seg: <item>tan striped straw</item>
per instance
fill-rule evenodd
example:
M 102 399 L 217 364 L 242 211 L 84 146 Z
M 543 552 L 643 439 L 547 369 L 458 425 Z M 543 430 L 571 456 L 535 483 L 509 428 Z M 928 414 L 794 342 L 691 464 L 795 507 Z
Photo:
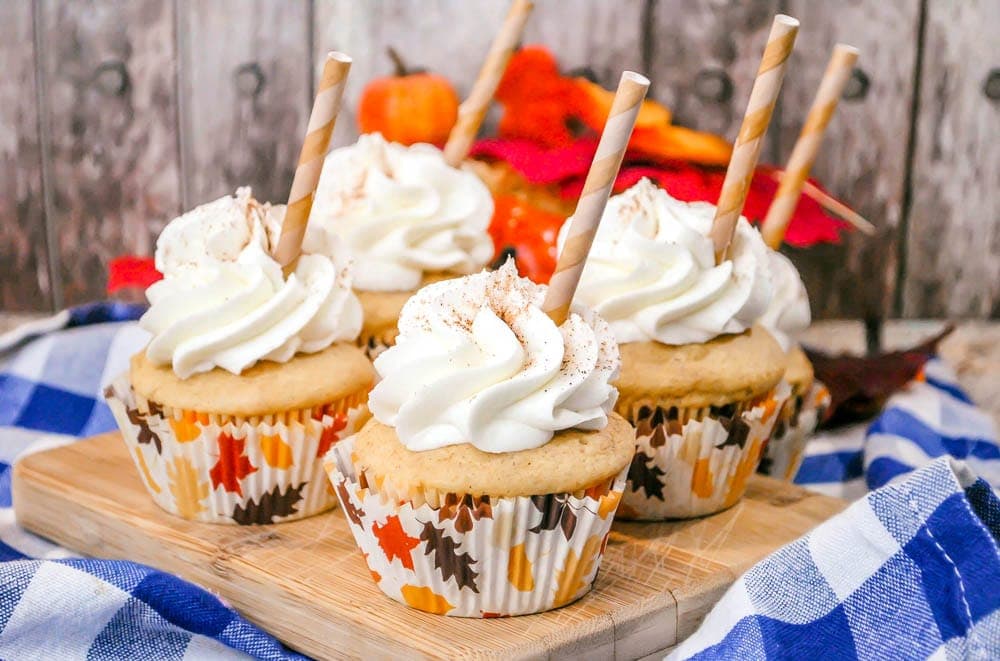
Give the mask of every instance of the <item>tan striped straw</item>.
M 502 26 L 494 39 L 482 68 L 468 96 L 460 106 L 457 121 L 450 134 L 444 148 L 444 156 L 447 163 L 454 167 L 458 167 L 466 157 L 478 132 L 509 61 L 520 41 L 528 18 L 534 6 L 532 0 L 514 0 Z
M 788 59 L 791 53 L 800 23 L 794 18 L 780 14 L 775 16 L 769 36 L 753 86 L 740 130 L 735 143 L 724 181 L 710 234 L 714 244 L 716 262 L 721 263 L 726 257 L 731 240 L 744 205 L 763 142 L 763 138 L 769 124 L 782 82 Z
M 340 52 L 331 52 L 327 55 L 313 107 L 309 119 L 306 134 L 293 180 L 279 239 L 273 255 L 286 272 L 293 269 L 300 252 L 322 167 L 341 105 L 345 84 L 353 59 Z
M 836 44 L 814 100 L 780 181 L 778 190 L 761 226 L 761 232 L 766 243 L 773 249 L 778 249 L 783 242 L 786 231 L 822 142 L 824 133 L 836 108 L 843 89 L 849 79 L 858 55 L 858 50 L 850 45 Z
M 622 75 L 592 163 L 587 175 L 582 193 L 571 221 L 565 241 L 541 307 L 558 326 L 566 319 L 591 246 L 621 164 L 640 108 L 649 86 L 649 80 L 643 76 L 627 70 Z

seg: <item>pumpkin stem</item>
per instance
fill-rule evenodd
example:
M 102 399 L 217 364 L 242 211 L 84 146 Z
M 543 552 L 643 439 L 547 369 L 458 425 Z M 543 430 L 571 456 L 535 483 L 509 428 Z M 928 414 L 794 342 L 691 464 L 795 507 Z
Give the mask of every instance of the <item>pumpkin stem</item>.
M 408 75 L 410 72 L 406 65 L 406 63 L 396 49 L 391 46 L 387 46 L 387 53 L 395 68 L 395 75 L 400 77 Z

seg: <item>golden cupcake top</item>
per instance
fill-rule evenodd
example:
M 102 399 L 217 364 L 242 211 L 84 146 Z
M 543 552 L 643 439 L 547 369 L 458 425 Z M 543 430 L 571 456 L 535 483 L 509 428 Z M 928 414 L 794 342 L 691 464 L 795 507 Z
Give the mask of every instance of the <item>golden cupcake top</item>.
M 517 452 L 492 453 L 484 452 L 467 443 L 447 446 L 420 452 L 409 450 L 401 443 L 394 429 L 373 419 L 355 436 L 353 458 L 358 470 L 390 483 L 391 491 L 402 495 L 431 492 L 510 497 L 577 492 L 614 478 L 631 460 L 634 450 L 633 428 L 621 417 L 611 412 L 606 426 L 596 431 L 564 430 L 542 446 Z M 388 485 L 374 485 L 381 489 Z
M 785 372 L 786 357 L 780 346 L 768 332 L 758 325 L 739 335 L 725 335 L 704 343 L 673 346 L 655 342 L 636 342 L 621 345 L 622 369 L 616 384 L 621 394 L 617 410 L 626 411 L 636 400 L 647 399 L 656 402 L 669 401 L 676 407 L 691 408 L 718 406 L 749 400 L 765 394 L 777 385 Z
M 314 407 L 336 401 L 368 389 L 374 380 L 374 370 L 364 354 L 353 345 L 337 343 L 321 351 L 303 355 L 286 364 L 264 361 L 256 363 L 238 375 L 222 370 L 213 370 L 182 379 L 168 366 L 154 364 L 143 351 L 131 357 L 130 380 L 135 392 L 146 399 L 168 407 L 245 417 Z

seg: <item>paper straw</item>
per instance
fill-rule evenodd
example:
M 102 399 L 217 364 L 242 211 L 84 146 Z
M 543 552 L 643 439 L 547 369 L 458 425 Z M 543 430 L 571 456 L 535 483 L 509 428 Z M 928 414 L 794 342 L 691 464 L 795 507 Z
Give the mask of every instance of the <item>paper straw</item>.
M 649 86 L 649 79 L 627 70 L 622 76 L 581 194 L 546 294 L 541 308 L 559 325 L 565 321 L 588 254 L 620 167 L 640 108 Z
M 735 143 L 724 181 L 710 234 L 713 241 L 717 264 L 725 259 L 737 222 L 742 211 L 763 142 L 763 138 L 771 118 L 784 75 L 788 58 L 792 50 L 799 25 L 797 20 L 788 16 L 779 14 L 775 17 L 752 89 L 743 121 Z
M 277 262 L 288 270 L 298 258 L 321 172 L 323 163 L 341 104 L 346 80 L 352 61 L 349 56 L 338 52 L 331 52 L 327 55 L 314 103 L 309 119 L 306 134 L 293 180 L 279 239 L 273 254 Z
M 858 49 L 839 43 L 834 49 L 814 100 L 780 181 L 779 188 L 762 224 L 761 232 L 766 243 L 773 249 L 778 249 L 782 243 L 789 223 L 819 150 L 824 133 L 835 110 L 844 87 L 850 76 L 858 56 Z
M 508 63 L 521 38 L 525 25 L 534 5 L 530 0 L 514 0 L 503 24 L 493 41 L 482 68 L 468 96 L 460 106 L 457 121 L 450 134 L 444 148 L 445 161 L 453 167 L 458 167 L 466 157 L 477 134 Z

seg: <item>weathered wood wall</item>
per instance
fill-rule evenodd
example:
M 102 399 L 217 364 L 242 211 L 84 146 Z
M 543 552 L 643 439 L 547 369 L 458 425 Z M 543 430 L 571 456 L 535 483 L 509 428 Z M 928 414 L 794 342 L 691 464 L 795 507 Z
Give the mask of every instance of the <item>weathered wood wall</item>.
M 149 253 L 156 233 L 175 213 L 249 183 L 265 198 L 280 199 L 287 191 L 307 116 L 320 54 L 331 49 L 347 50 L 355 59 L 346 105 L 352 112 L 365 81 L 392 69 L 384 50 L 391 44 L 414 63 L 448 75 L 462 94 L 470 87 L 506 4 L 495 0 L 121 0 L 19 0 L 0 5 L 0 310 L 45 310 L 102 296 L 106 259 L 125 252 Z M 566 70 L 587 66 L 610 88 L 624 67 L 647 72 L 653 80 L 652 95 L 672 108 L 678 123 L 734 137 L 772 15 L 778 10 L 801 18 L 802 30 L 762 158 L 779 165 L 788 156 L 833 44 L 844 40 L 862 49 L 859 69 L 832 124 L 814 172 L 831 190 L 879 226 L 878 237 L 851 236 L 843 244 L 790 252 L 807 281 L 817 316 L 1000 316 L 1000 55 L 996 48 L 1000 9 L 996 0 L 847 0 L 837 3 L 791 0 L 538 0 L 525 41 L 550 46 Z M 352 141 L 357 129 L 350 111 L 338 122 L 337 145 Z

